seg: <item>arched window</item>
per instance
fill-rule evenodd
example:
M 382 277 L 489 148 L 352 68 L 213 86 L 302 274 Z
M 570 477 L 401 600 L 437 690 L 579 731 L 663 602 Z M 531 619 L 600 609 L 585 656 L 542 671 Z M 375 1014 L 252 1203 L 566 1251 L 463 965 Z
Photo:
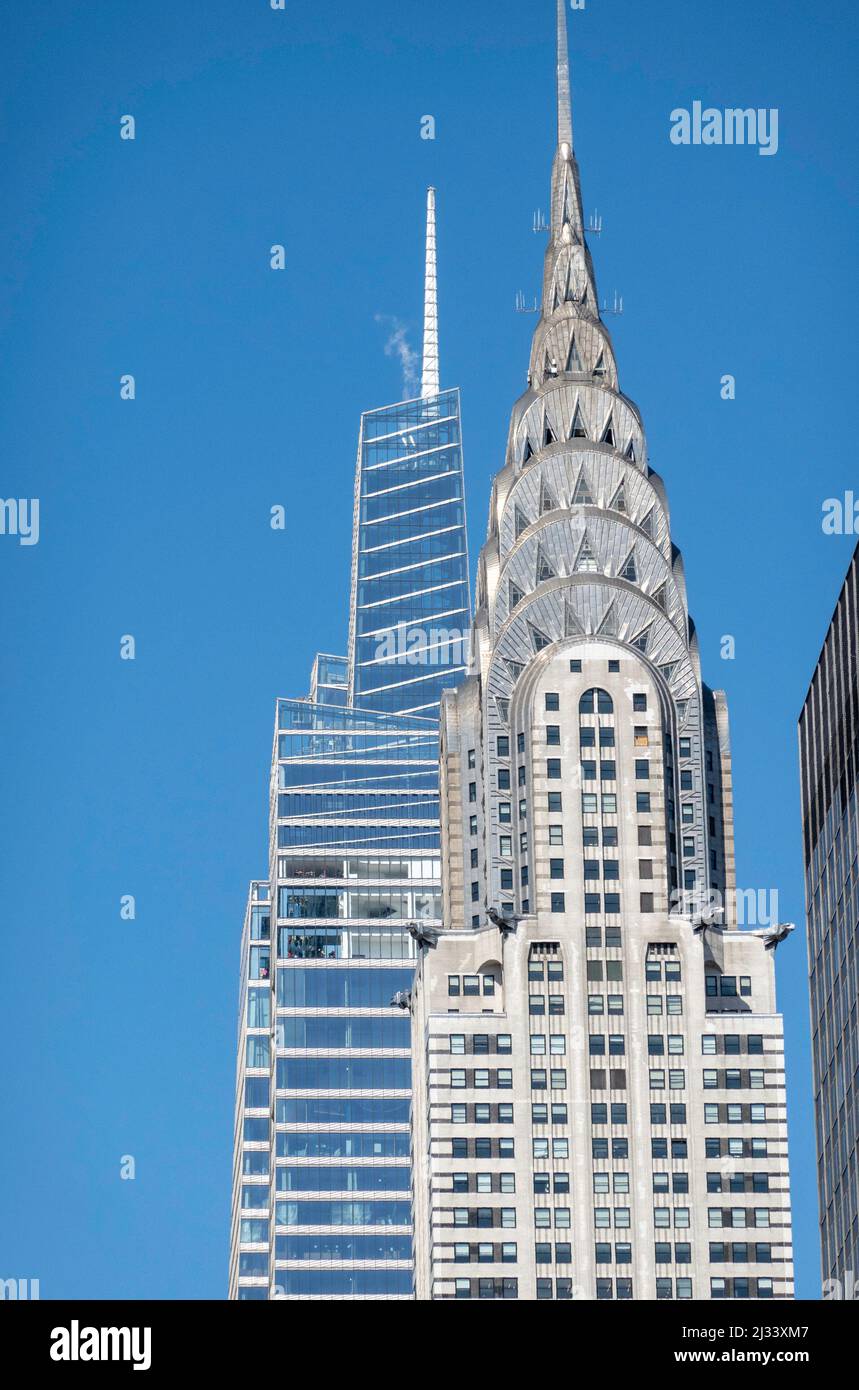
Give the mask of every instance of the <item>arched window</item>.
M 591 714 L 595 712 L 607 714 L 613 713 L 613 702 L 608 692 L 598 688 L 594 688 L 585 692 L 582 696 L 579 703 L 579 714 Z

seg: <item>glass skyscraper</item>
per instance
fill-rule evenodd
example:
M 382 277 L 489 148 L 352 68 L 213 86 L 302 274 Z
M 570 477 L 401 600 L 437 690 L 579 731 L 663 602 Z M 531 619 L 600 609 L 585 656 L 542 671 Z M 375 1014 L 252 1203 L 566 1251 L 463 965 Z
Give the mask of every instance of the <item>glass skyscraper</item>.
M 314 662 L 309 698 L 278 700 L 270 793 L 269 879 L 251 883 L 242 942 L 230 1281 L 230 1298 L 411 1298 L 413 1290 L 409 1141 L 411 1075 L 409 1015 L 390 1001 L 410 989 L 416 951 L 410 924 L 440 925 L 438 716 L 440 693 L 459 679 L 463 668 L 462 636 L 470 623 L 458 390 L 439 391 L 435 273 L 435 206 L 431 189 L 428 212 L 423 395 L 363 415 L 356 478 L 349 658 L 320 654 Z
M 859 986 L 856 981 L 859 920 L 859 550 L 857 546 L 802 711 L 799 726 L 815 1106 L 822 1269 L 828 1297 L 850 1298 L 859 1278 Z

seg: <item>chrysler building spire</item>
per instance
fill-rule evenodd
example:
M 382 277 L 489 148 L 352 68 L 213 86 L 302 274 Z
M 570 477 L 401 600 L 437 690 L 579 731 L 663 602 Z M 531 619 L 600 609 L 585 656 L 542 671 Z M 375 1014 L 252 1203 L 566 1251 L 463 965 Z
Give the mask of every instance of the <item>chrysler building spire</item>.
M 557 0 L 557 108 L 558 146 L 552 169 L 550 244 L 547 253 L 543 300 L 543 319 L 547 318 L 562 302 L 578 305 L 582 313 L 589 318 L 598 318 L 597 296 L 592 263 L 586 244 L 579 170 L 573 147 L 573 132 L 565 0 Z
M 572 147 L 573 142 L 569 63 L 565 0 L 557 0 L 557 36 L 558 44 L 557 67 L 558 123 L 558 146 L 568 145 Z

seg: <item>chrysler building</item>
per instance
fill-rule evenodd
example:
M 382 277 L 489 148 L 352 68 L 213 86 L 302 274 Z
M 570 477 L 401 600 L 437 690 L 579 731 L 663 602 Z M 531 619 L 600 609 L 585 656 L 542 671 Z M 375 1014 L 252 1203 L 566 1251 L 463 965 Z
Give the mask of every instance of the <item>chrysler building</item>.
M 564 0 L 557 0 L 557 137 L 540 315 L 533 335 L 526 391 L 514 405 L 504 463 L 492 486 L 487 535 L 479 557 L 469 674 L 441 703 L 442 930 L 422 938 L 412 996 L 415 1293 L 418 1298 L 677 1299 L 791 1298 L 793 1285 L 782 1019 L 776 1009 L 774 958 L 779 932 L 737 924 L 731 764 L 726 697 L 704 684 L 679 550 L 672 539 L 665 485 L 650 465 L 641 412 L 622 390 L 612 340 L 601 318 L 574 144 Z

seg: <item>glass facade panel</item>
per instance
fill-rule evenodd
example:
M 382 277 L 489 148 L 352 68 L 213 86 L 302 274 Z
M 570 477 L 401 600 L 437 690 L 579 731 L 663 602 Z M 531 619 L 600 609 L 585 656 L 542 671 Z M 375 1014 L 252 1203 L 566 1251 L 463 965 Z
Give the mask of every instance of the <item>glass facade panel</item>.
M 368 412 L 362 417 L 358 460 L 350 638 L 353 673 L 352 703 L 356 708 L 438 715 L 441 691 L 461 679 L 467 666 L 470 611 L 459 395 L 456 390 Z

